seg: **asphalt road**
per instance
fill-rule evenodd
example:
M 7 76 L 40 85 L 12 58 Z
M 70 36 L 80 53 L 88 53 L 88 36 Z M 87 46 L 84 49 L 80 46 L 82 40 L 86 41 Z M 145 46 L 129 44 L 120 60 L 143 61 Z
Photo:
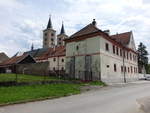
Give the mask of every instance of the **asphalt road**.
M 150 80 L 149 82 L 143 83 L 135 83 L 124 85 L 119 85 L 111 86 L 100 89 L 96 91 L 91 91 L 77 95 L 61 98 L 57 99 L 42 101 L 36 102 L 32 102 L 24 104 L 10 105 L 11 106 L 0 107 L 0 113 L 142 113 L 139 109 L 139 107 L 136 100 L 145 97 L 150 96 Z

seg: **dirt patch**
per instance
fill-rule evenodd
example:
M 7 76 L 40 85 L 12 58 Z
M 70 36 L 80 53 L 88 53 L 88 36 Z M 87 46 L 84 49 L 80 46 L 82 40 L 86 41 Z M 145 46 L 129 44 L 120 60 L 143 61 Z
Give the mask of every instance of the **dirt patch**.
M 101 86 L 91 85 L 84 85 L 86 86 L 81 86 L 80 90 L 82 91 L 80 92 L 84 92 L 92 90 L 97 90 L 103 88 L 105 86 Z

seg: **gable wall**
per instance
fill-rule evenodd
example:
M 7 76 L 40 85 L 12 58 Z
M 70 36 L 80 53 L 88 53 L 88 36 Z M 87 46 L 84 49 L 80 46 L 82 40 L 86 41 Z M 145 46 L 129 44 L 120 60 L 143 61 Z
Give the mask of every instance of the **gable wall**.
M 93 71 L 93 76 L 98 77 L 98 73 L 100 72 L 99 55 L 100 45 L 99 40 L 100 40 L 99 36 L 95 36 L 97 37 L 89 38 L 88 38 L 84 40 L 75 42 L 71 42 L 66 44 L 66 73 L 68 73 L 69 74 L 71 69 L 70 68 L 72 64 L 71 63 L 73 59 L 74 56 L 75 60 L 75 63 L 74 61 L 75 68 L 74 66 L 75 70 L 75 77 L 78 78 L 84 78 L 85 74 L 85 71 L 87 71 L 86 67 L 88 67 L 84 64 L 90 63 L 88 62 L 92 62 L 89 64 L 91 68 L 92 73 Z M 85 61 L 85 57 L 88 56 L 90 56 L 91 61 Z
M 136 48 L 134 39 L 133 35 L 131 35 L 129 45 L 128 43 L 128 48 L 130 48 L 135 51 L 136 51 Z

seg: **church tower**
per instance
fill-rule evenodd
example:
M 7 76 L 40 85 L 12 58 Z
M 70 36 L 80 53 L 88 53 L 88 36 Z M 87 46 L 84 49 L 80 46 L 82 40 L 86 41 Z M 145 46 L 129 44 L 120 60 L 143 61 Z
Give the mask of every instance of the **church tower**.
M 64 46 L 65 44 L 64 39 L 68 38 L 68 37 L 65 33 L 64 25 L 62 21 L 62 25 L 61 30 L 59 35 L 57 35 L 57 46 Z
M 56 36 L 56 32 L 53 28 L 52 25 L 51 18 L 50 16 L 47 27 L 44 31 L 43 29 L 43 48 L 47 48 L 52 47 L 52 49 L 55 45 Z

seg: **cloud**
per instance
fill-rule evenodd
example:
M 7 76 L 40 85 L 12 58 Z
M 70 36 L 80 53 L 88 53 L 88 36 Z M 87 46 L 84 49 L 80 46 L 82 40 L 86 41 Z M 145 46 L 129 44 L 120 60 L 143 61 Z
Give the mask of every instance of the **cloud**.
M 142 41 L 147 47 L 150 53 L 149 41 L 150 17 L 150 4 L 149 0 L 91 0 L 54 0 L 48 1 L 50 0 L 39 0 L 35 2 L 35 0 L 0 0 L 0 10 L 1 8 L 0 16 L 1 18 L 0 25 L 0 50 L 5 52 L 11 56 L 18 51 L 23 51 L 30 50 L 31 43 L 34 43 L 36 49 L 37 48 L 42 47 L 42 30 L 46 27 L 48 19 L 49 14 L 53 15 L 52 16 L 53 27 L 57 30 L 58 34 L 63 20 L 65 25 L 65 29 L 68 35 L 72 34 L 83 27 L 91 22 L 94 17 L 98 23 L 98 27 L 103 30 L 110 29 L 112 35 L 117 32 L 124 32 L 132 30 L 133 31 L 136 44 L 137 45 Z

